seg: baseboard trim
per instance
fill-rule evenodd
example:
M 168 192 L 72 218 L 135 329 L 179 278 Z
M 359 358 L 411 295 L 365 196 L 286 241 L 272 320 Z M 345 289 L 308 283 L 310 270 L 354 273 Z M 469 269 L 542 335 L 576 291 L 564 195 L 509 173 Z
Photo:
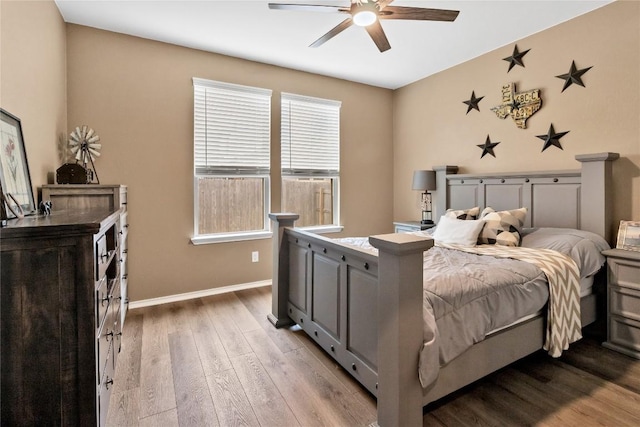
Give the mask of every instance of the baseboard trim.
M 237 291 L 261 287 L 268 286 L 272 284 L 271 280 L 260 281 L 240 284 L 208 289 L 204 290 L 172 295 L 168 296 L 135 301 L 131 301 L 129 304 L 129 309 L 133 309 L 169 303 L 216 295 Z

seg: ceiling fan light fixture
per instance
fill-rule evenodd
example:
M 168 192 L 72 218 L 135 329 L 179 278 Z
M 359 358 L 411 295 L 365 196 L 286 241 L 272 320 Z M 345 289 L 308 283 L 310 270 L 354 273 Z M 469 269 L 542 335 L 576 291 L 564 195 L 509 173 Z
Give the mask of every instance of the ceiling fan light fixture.
M 365 27 L 370 25 L 377 21 L 377 17 L 376 13 L 370 10 L 361 10 L 353 15 L 353 20 L 354 24 L 358 26 Z

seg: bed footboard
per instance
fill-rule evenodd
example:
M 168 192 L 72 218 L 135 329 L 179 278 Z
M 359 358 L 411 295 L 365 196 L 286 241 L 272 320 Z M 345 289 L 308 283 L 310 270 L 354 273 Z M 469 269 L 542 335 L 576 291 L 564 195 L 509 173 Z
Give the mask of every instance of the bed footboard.
M 272 295 L 272 313 L 267 317 L 277 328 L 296 323 L 345 369 L 373 394 L 378 397 L 378 424 L 382 426 L 421 425 L 422 415 L 422 395 L 417 372 L 419 353 L 423 341 L 422 320 L 422 285 L 423 251 L 433 246 L 433 240 L 408 234 L 393 234 L 370 237 L 370 243 L 379 249 L 379 256 L 364 250 L 339 244 L 327 238 L 292 228 L 297 214 L 270 214 L 273 224 L 274 259 Z M 417 326 L 413 328 L 406 328 L 409 323 Z

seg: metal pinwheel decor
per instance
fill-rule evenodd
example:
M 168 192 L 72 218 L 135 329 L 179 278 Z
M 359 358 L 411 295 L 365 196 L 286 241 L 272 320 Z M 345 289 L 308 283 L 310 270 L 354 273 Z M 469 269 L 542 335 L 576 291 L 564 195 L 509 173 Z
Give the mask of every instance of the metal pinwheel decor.
M 71 133 L 69 139 L 69 144 L 71 152 L 75 155 L 76 163 L 80 163 L 90 174 L 91 179 L 92 181 L 94 175 L 98 184 L 100 182 L 95 168 L 94 161 L 95 158 L 100 156 L 100 150 L 103 145 L 99 143 L 100 138 L 95 132 L 94 130 L 85 125 L 76 128 Z M 90 168 L 87 166 L 90 162 Z

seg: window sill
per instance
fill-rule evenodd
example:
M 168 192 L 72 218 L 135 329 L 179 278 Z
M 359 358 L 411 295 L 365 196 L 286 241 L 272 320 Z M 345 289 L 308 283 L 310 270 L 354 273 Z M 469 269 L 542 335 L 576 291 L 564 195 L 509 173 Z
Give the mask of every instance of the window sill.
M 254 232 L 234 233 L 209 235 L 195 236 L 191 238 L 191 243 L 194 245 L 198 245 L 218 243 L 223 243 L 243 241 L 251 240 L 270 239 L 272 236 L 272 232 L 268 231 L 258 231 Z
M 344 227 L 339 225 L 327 225 L 323 226 L 318 226 L 300 227 L 301 230 L 312 233 L 318 234 L 335 233 L 343 231 Z

